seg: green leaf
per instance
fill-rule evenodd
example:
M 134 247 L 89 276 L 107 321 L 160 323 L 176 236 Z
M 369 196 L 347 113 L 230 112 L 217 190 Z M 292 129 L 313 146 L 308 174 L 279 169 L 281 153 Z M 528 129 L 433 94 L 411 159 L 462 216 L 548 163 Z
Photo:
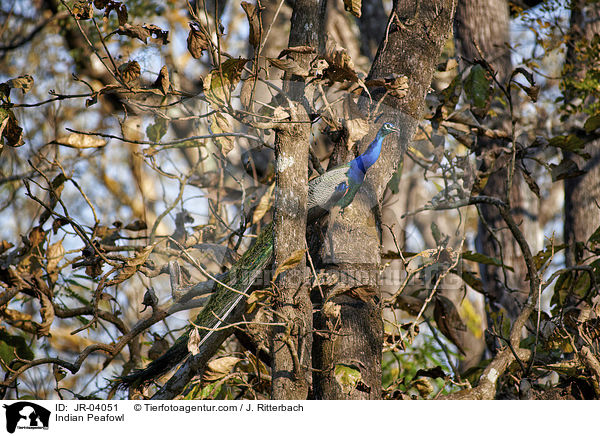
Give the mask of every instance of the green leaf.
M 582 298 L 590 291 L 591 283 L 590 274 L 585 271 L 580 274 L 575 283 L 573 290 L 574 294 Z
M 336 364 L 334 370 L 334 376 L 337 382 L 340 386 L 344 394 L 347 394 L 353 391 L 361 380 L 362 378 L 360 371 L 356 366 L 352 365 Z
M 549 145 L 555 147 L 561 148 L 563 150 L 567 151 L 576 152 L 582 149 L 585 145 L 585 141 L 581 138 L 574 134 L 568 135 L 561 135 L 554 137 L 549 140 Z
M 596 251 L 600 249 L 600 228 L 599 226 L 589 238 L 587 242 L 587 243 L 592 251 Z
M 550 245 L 539 251 L 534 257 L 534 261 L 535 265 L 538 270 L 547 262 L 550 257 L 568 246 L 565 244 L 561 244 L 559 245 L 553 245 L 555 246 Z
M 559 276 L 555 284 L 554 288 L 554 292 L 551 301 L 551 305 L 556 305 L 558 309 L 562 308 L 565 302 L 567 296 L 572 285 L 573 279 L 573 275 L 571 271 L 567 271 Z
M 473 289 L 479 292 L 483 293 L 484 289 L 482 281 L 478 278 L 472 272 L 465 270 L 464 269 L 461 273 L 462 280 Z
M 482 264 L 503 267 L 511 271 L 515 271 L 511 266 L 505 265 L 499 260 L 485 255 L 481 253 L 474 253 L 470 251 L 466 251 L 461 254 L 463 259 L 476 262 Z
M 555 164 L 550 164 L 551 172 L 551 177 L 553 182 L 560 180 L 577 177 L 584 174 L 585 172 L 579 169 L 576 163 L 572 159 L 566 158 L 557 165 Z
M 584 124 L 584 128 L 588 134 L 591 133 L 597 129 L 600 128 L 600 115 L 595 115 L 591 116 L 586 120 Z
M 146 129 L 146 134 L 149 140 L 153 142 L 158 143 L 161 139 L 166 133 L 168 128 L 166 119 L 161 117 L 156 117 L 154 123 L 149 125 Z
M 231 93 L 239 81 L 244 67 L 248 60 L 242 58 L 240 59 L 229 59 L 221 64 L 221 69 L 217 68 L 213 69 L 206 77 L 203 84 L 206 99 L 217 109 L 224 105 L 228 105 L 231 97 Z
M 488 72 L 480 65 L 474 65 L 464 82 L 464 88 L 468 101 L 474 108 L 474 113 L 479 116 L 484 116 L 491 101 L 492 95 L 491 78 Z
M 22 336 L 16 335 L 11 335 L 4 330 L 0 330 L 0 357 L 1 361 L 0 363 L 5 372 L 8 369 L 6 365 L 17 357 L 27 360 L 32 360 L 35 356 L 27 344 L 26 340 Z M 23 364 L 19 363 L 11 369 L 16 369 Z

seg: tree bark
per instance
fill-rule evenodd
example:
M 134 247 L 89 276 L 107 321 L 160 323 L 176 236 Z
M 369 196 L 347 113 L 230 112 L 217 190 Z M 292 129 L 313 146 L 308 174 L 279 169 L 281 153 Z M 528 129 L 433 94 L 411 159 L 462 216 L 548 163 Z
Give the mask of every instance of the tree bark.
M 522 304 L 527 295 L 526 268 L 521 251 L 509 230 L 504 228 L 504 223 L 497 209 L 490 205 L 480 205 L 479 209 L 482 219 L 479 224 L 476 241 L 477 251 L 495 259 L 502 259 L 504 264 L 512 267 L 514 271 L 491 265 L 479 265 L 486 299 L 492 312 L 504 309 L 510 318 L 514 319 L 520 313 Z M 464 60 L 469 61 L 483 57 L 489 62 L 496 73 L 498 81 L 505 85 L 511 73 L 512 69 L 509 46 L 509 8 L 506 0 L 459 0 L 454 28 L 457 54 Z M 520 173 L 516 170 L 511 186 L 507 186 L 508 171 L 505 165 L 493 168 L 483 192 L 484 195 L 510 201 L 512 212 L 524 232 L 533 235 L 537 235 L 537 215 L 531 211 L 535 208 L 535 199 L 526 186 Z M 488 127 L 507 131 L 511 129 L 509 116 L 502 115 L 487 122 Z M 481 151 L 488 150 L 498 145 L 498 141 L 479 138 L 477 143 Z M 537 248 L 534 240 L 531 247 Z M 505 110 L 499 107 L 500 114 Z M 479 168 L 485 171 L 489 168 Z
M 369 74 L 369 78 L 384 78 L 394 73 L 408 76 L 409 94 L 402 100 L 388 95 L 381 106 L 383 116 L 380 122 L 391 121 L 402 131 L 384 142 L 382 153 L 376 164 L 369 170 L 366 180 L 351 206 L 341 215 L 330 217 L 320 251 L 322 260 L 333 252 L 336 266 L 326 265 L 332 270 L 338 270 L 339 283 L 323 297 L 329 303 L 316 316 L 315 329 L 325 328 L 328 332 L 319 331 L 315 336 L 314 365 L 317 370 L 314 375 L 315 397 L 327 399 L 381 399 L 381 369 L 383 326 L 381 308 L 381 293 L 378 282 L 380 262 L 380 231 L 376 217 L 385 187 L 401 160 L 406 147 L 415 131 L 439 56 L 449 34 L 454 13 L 454 1 L 439 0 L 428 2 L 396 1 L 387 28 L 386 35 L 381 43 Z M 360 381 L 350 390 L 335 374 L 349 367 L 359 372 Z M 372 89 L 373 106 L 365 95 L 360 103 L 363 109 L 374 108 L 376 101 L 384 97 L 384 91 Z M 361 152 L 374 137 L 378 124 L 361 144 Z
M 583 253 L 577 249 L 576 242 L 585 242 L 600 224 L 600 212 L 599 208 L 600 200 L 600 141 L 596 140 L 586 144 L 585 150 L 591 157 L 587 162 L 573 153 L 569 153 L 565 156 L 575 161 L 584 174 L 578 177 L 566 179 L 564 183 L 565 205 L 564 238 L 568 246 L 566 256 L 566 266 L 573 266 L 580 262 Z M 571 42 L 567 51 L 566 66 L 578 77 L 584 77 L 586 73 L 585 69 L 578 65 L 574 44 L 582 40 L 591 41 L 593 35 L 600 32 L 600 8 L 598 4 L 582 0 L 573 0 L 572 5 L 570 23 Z
M 294 101 L 290 110 L 292 123 L 285 124 L 277 132 L 275 148 L 277 165 L 276 180 L 277 189 L 275 203 L 275 268 L 279 267 L 294 253 L 305 248 L 308 178 L 307 166 L 310 143 L 310 120 L 301 103 L 304 97 L 305 84 L 302 79 L 285 74 L 284 90 Z M 306 282 L 304 257 L 297 267 L 284 272 L 277 282 L 274 306 L 277 321 L 286 325 L 274 328 L 272 338 L 272 399 L 306 399 L 311 385 L 312 305 Z M 289 47 L 305 45 L 316 47 L 322 45 L 326 0 L 296 0 L 292 14 Z M 310 55 L 296 54 L 294 61 L 307 68 L 311 59 Z
M 509 10 L 507 0 L 458 0 L 454 24 L 454 35 L 456 46 L 456 52 L 467 61 L 480 58 L 482 54 L 498 73 L 498 78 L 502 83 L 506 80 L 512 68 L 509 45 Z M 478 51 L 477 46 L 481 50 L 481 54 Z
M 382 23 L 387 22 L 387 18 L 382 0 L 362 0 L 362 12 L 361 16 L 358 20 L 358 24 L 360 32 L 360 46 L 362 54 L 372 60 L 376 53 L 378 47 L 380 43 L 385 36 L 385 28 Z
M 296 267 L 282 273 L 276 282 L 274 308 L 276 321 L 286 325 L 282 327 L 274 327 L 272 334 L 272 399 L 307 399 L 310 382 L 310 374 L 312 326 L 312 306 L 306 285 L 305 266 L 305 257 Z M 275 147 L 277 159 L 275 217 L 275 268 L 279 267 L 298 250 L 303 250 L 305 246 L 307 190 L 308 182 L 307 168 L 310 132 L 308 117 L 302 105 L 294 103 L 296 114 L 292 114 L 292 120 L 299 122 L 277 132 Z

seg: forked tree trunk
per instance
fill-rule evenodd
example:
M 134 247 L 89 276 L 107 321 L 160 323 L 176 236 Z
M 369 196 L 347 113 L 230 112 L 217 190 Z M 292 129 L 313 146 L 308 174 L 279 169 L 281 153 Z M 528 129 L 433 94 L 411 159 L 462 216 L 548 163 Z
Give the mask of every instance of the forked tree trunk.
M 325 259 L 333 253 L 335 265 L 328 265 L 329 270 L 337 270 L 340 282 L 332 295 L 325 295 L 325 300 L 330 304 L 316 316 L 315 325 L 314 364 L 315 368 L 314 379 L 315 397 L 326 399 L 381 399 L 381 368 L 383 329 L 381 306 L 381 294 L 378 282 L 380 262 L 380 231 L 376 216 L 385 187 L 401 160 L 404 152 L 415 131 L 439 56 L 450 32 L 455 4 L 450 0 L 439 0 L 425 2 L 395 1 L 385 37 L 381 43 L 369 74 L 369 78 L 384 78 L 394 73 L 408 76 L 408 96 L 403 99 L 387 96 L 381 108 L 384 115 L 380 121 L 393 121 L 401 131 L 398 135 L 391 135 L 384 142 L 382 153 L 377 163 L 368 172 L 366 181 L 350 207 L 341 215 L 330 217 L 328 228 L 321 229 L 324 236 L 319 257 Z M 352 387 L 344 383 L 342 375 L 351 371 L 361 379 Z M 360 151 L 364 150 L 380 125 L 376 125 L 361 144 Z M 374 103 L 384 95 L 372 90 Z M 360 102 L 365 110 L 369 103 L 366 97 Z

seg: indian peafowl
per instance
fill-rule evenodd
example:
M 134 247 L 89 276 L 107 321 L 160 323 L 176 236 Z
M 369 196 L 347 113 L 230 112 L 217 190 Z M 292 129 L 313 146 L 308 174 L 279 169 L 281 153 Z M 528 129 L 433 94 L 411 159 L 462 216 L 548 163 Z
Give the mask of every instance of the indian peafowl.
M 273 258 L 273 223 L 269 223 L 254 243 L 215 286 L 212 297 L 194 321 L 194 326 L 203 326 L 198 331 L 200 338 L 198 346 L 202 353 L 202 345 L 210 338 L 214 341 L 219 335 L 221 343 L 229 335 L 221 328 L 232 322 L 241 315 L 239 307 L 246 294 L 263 271 L 271 265 Z M 308 221 L 312 222 L 335 206 L 339 206 L 342 210 L 351 204 L 363 182 L 367 171 L 377 160 L 381 152 L 383 140 L 387 135 L 398 130 L 393 124 L 385 122 L 365 152 L 346 164 L 336 167 L 309 181 L 307 209 L 308 207 Z M 178 338 L 171 348 L 145 368 L 119 378 L 117 382 L 121 387 L 134 386 L 146 383 L 162 375 L 177 365 L 190 354 L 187 345 L 191 328 Z

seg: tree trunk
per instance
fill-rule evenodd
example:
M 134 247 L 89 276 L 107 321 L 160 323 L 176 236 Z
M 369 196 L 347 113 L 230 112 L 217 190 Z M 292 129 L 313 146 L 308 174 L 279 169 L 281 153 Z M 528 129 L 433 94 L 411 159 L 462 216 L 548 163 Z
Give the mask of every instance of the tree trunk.
M 381 293 L 378 283 L 380 263 L 380 230 L 376 218 L 385 187 L 395 171 L 416 128 L 439 56 L 449 34 L 454 10 L 454 3 L 449 0 L 439 0 L 428 2 L 414 2 L 396 1 L 387 28 L 387 34 L 380 45 L 369 75 L 370 79 L 387 77 L 394 73 L 408 76 L 409 93 L 403 100 L 387 95 L 381 109 L 384 115 L 380 121 L 392 121 L 402 132 L 385 141 L 380 158 L 369 171 L 366 180 L 351 206 L 346 209 L 343 215 L 330 216 L 328 228 L 321 228 L 323 236 L 320 252 L 321 258 L 325 259 L 333 253 L 336 268 L 328 264 L 330 271 L 338 270 L 339 283 L 324 296 L 327 303 L 316 316 L 315 329 L 314 365 L 317 370 L 314 375 L 315 397 L 326 399 L 381 399 L 381 369 L 383 326 L 381 310 Z M 360 380 L 349 386 L 341 376 L 350 371 Z M 377 125 L 359 148 L 363 151 L 378 129 Z M 383 91 L 372 90 L 373 102 L 384 97 Z M 366 110 L 371 104 L 364 95 L 360 105 Z M 325 332 L 318 330 L 325 327 Z
M 596 140 L 586 144 L 585 150 L 591 157 L 587 162 L 577 155 L 569 152 L 567 157 L 575 161 L 584 174 L 578 177 L 564 180 L 565 204 L 564 239 L 569 246 L 567 250 L 566 259 L 567 266 L 573 266 L 580 262 L 583 255 L 582 251 L 577 249 L 576 242 L 585 242 L 600 224 L 600 212 L 599 208 L 600 200 L 600 141 Z M 583 78 L 587 71 L 578 64 L 574 44 L 580 41 L 590 41 L 595 34 L 600 32 L 600 6 L 596 3 L 588 2 L 584 0 L 574 0 L 572 4 L 570 24 L 571 37 L 566 60 L 567 68 L 579 78 Z
M 509 47 L 509 10 L 507 0 L 458 0 L 454 24 L 454 35 L 457 54 L 467 60 L 480 59 L 482 54 L 497 72 L 500 82 L 504 82 L 510 73 L 512 66 Z M 481 50 L 481 54 L 478 51 L 477 47 Z
M 519 313 L 521 304 L 527 296 L 526 268 L 521 251 L 508 229 L 503 228 L 504 223 L 496 207 L 489 205 L 480 205 L 479 209 L 481 216 L 476 241 L 477 251 L 493 258 L 500 259 L 506 265 L 512 267 L 514 271 L 491 265 L 480 265 L 480 272 L 489 309 L 493 312 L 503 309 L 513 320 Z M 506 0 L 459 0 L 454 28 L 457 54 L 467 61 L 484 58 L 496 72 L 498 81 L 504 85 L 511 74 L 512 68 L 509 47 L 509 8 Z M 537 235 L 537 215 L 531 212 L 535 199 L 526 186 L 520 173 L 515 171 L 511 186 L 507 186 L 508 171 L 505 165 L 493 169 L 482 194 L 510 202 L 513 213 L 525 234 Z M 489 128 L 510 132 L 510 118 L 506 114 L 492 119 L 487 124 Z M 481 151 L 488 150 L 500 144 L 496 141 L 480 137 L 477 141 Z M 505 109 L 498 107 L 499 112 L 504 113 Z M 479 168 L 484 171 L 488 168 Z
M 304 97 L 304 80 L 285 74 L 284 90 L 294 101 L 289 109 L 292 122 L 277 131 L 275 148 L 277 165 L 276 180 L 277 189 L 275 203 L 275 268 L 280 266 L 295 253 L 305 248 L 308 179 L 307 166 L 310 143 L 310 124 L 308 116 L 301 102 Z M 304 257 L 298 266 L 284 272 L 277 282 L 274 305 L 276 321 L 283 323 L 286 327 L 275 327 L 272 336 L 272 399 L 307 399 L 311 382 L 312 314 L 312 305 L 306 282 Z M 292 16 L 289 47 L 306 45 L 318 47 L 323 34 L 326 0 L 296 0 Z M 297 54 L 294 61 L 307 68 L 311 59 L 310 55 Z
M 362 0 L 362 12 L 361 16 L 358 20 L 360 35 L 361 53 L 365 56 L 372 60 L 380 43 L 385 36 L 385 27 L 381 24 L 387 21 L 387 15 L 384 8 L 382 0 Z

